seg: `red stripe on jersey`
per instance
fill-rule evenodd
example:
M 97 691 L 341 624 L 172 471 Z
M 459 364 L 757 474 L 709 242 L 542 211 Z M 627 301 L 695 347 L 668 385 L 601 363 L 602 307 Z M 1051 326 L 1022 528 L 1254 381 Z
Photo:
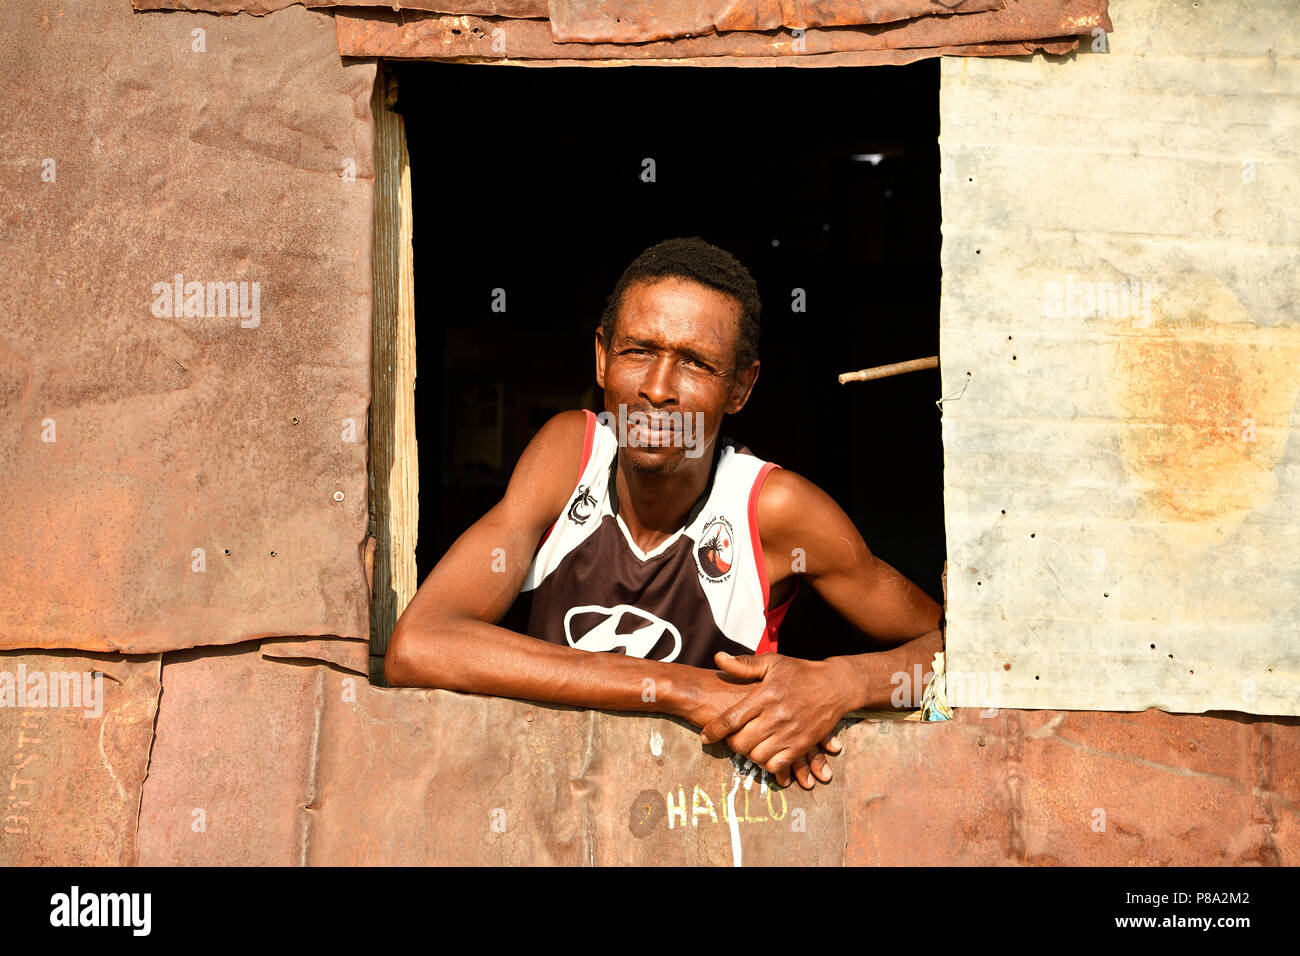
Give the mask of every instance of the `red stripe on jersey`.
M 770 586 L 758 528 L 757 505 L 760 489 L 770 472 L 780 466 L 769 461 L 762 467 L 751 488 L 748 505 L 748 515 L 751 541 L 754 553 L 755 565 L 760 580 L 765 618 L 765 628 L 755 653 L 777 653 L 779 627 L 798 590 L 798 581 L 790 597 L 777 608 L 767 609 L 770 598 Z
M 796 579 L 795 588 L 790 597 L 778 607 L 766 612 L 766 626 L 764 635 L 755 653 L 777 652 L 777 637 L 779 628 L 798 591 L 799 583 Z

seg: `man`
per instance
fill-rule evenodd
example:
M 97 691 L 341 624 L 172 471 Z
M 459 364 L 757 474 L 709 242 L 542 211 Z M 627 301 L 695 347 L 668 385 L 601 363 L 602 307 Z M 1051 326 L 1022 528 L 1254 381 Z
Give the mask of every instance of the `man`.
M 628 267 L 616 286 L 595 337 L 596 380 L 604 390 L 605 416 L 571 410 L 549 420 L 524 451 L 501 501 L 464 533 L 431 572 L 396 625 L 384 663 L 389 685 L 435 687 L 603 709 L 656 711 L 679 716 L 702 729 L 702 742 L 721 740 L 773 774 L 783 787 L 795 778 L 806 790 L 833 777 L 827 755 L 841 749 L 832 731 L 845 712 L 890 706 L 894 675 L 925 671 L 942 644 L 939 606 L 911 582 L 871 554 L 849 518 L 819 487 L 718 438 L 724 417 L 742 410 L 757 380 L 760 301 L 754 280 L 731 255 L 699 239 L 674 239 L 649 248 Z M 777 629 L 801 578 L 863 635 L 868 652 L 811 662 L 776 653 Z M 523 589 L 534 594 L 528 635 L 496 626 Z

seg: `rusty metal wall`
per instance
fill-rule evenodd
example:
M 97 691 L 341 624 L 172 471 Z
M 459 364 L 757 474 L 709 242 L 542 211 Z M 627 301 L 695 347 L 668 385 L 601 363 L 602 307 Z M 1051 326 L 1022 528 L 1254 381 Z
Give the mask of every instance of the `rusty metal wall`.
M 252 644 L 165 654 L 159 682 L 156 662 L 89 661 L 124 680 L 107 694 L 106 724 L 48 711 L 38 716 L 0 709 L 0 731 L 28 761 L 8 777 L 32 806 L 12 807 L 0 844 L 2 864 L 71 862 L 209 865 L 488 864 L 932 864 L 1187 865 L 1300 864 L 1300 719 L 1229 716 L 960 710 L 950 722 L 864 721 L 846 728 L 833 782 L 810 793 L 749 779 L 719 747 L 701 748 L 695 730 L 664 716 L 611 714 L 434 691 L 382 689 L 326 664 L 268 660 Z M 0 655 L 0 669 L 84 666 L 70 658 Z M 157 737 L 149 747 L 155 705 Z
M 0 133 L 0 203 L 5 219 L 0 309 L 9 317 L 0 344 L 0 409 L 7 424 L 0 457 L 0 646 L 151 652 L 273 635 L 369 638 L 363 553 L 367 526 L 366 421 L 369 390 L 373 63 L 340 63 L 332 17 L 297 7 L 266 18 L 137 13 L 115 0 L 71 4 L 37 0 L 8 13 L 0 23 L 0 94 L 8 119 Z M 244 295 L 245 315 L 235 314 L 226 294 Z M 171 290 L 179 274 L 183 284 L 180 316 Z
M 1000 8 L 1006 0 L 798 0 L 676 0 L 668 4 L 639 0 L 392 0 L 380 4 L 377 0 L 129 0 L 137 11 L 180 10 L 233 14 L 243 12 L 260 16 L 299 3 L 309 8 L 360 8 L 423 11 L 460 15 L 533 18 L 552 21 L 559 40 L 585 42 L 638 42 L 729 30 L 769 30 L 781 27 L 808 27 L 892 22 L 922 16 L 975 12 Z
M 366 11 L 337 11 L 340 54 L 347 56 L 378 56 L 399 58 L 596 59 L 685 59 L 704 57 L 805 57 L 831 53 L 925 48 L 951 55 L 1023 54 L 1041 48 L 1045 38 L 1075 36 L 1095 28 L 1110 29 L 1106 0 L 1070 0 L 1046 5 L 1038 0 L 1010 0 L 1005 9 L 956 17 L 925 17 L 891 25 L 812 29 L 795 33 L 785 29 L 764 33 L 741 31 L 635 44 L 558 42 L 547 21 Z M 1022 41 L 1015 50 L 1006 41 Z
M 0 793 L 3 797 L 0 821 L 0 865 L 112 865 L 134 861 L 137 855 L 137 828 L 143 783 L 147 774 L 160 686 L 159 656 L 79 655 L 70 652 L 32 653 L 0 652 Z M 75 698 L 64 698 L 71 683 L 56 675 L 65 675 L 81 684 Z M 70 699 L 78 706 L 49 706 Z
M 996 42 L 958 46 L 850 51 L 800 55 L 796 58 L 760 55 L 727 56 L 723 55 L 660 59 L 638 58 L 607 58 L 603 59 L 561 58 L 516 59 L 496 57 L 438 57 L 440 62 L 471 64 L 525 65 L 531 67 L 566 67 L 603 68 L 629 66 L 687 66 L 695 68 L 777 68 L 793 66 L 811 68 L 905 65 L 923 59 L 945 56 L 976 57 L 1024 56 L 1039 52 L 1057 55 L 1068 53 L 1077 48 L 1080 39 L 1071 37 L 1041 40 Z
M 1117 8 L 1107 56 L 1090 52 L 1107 38 L 1085 40 L 1080 55 L 1066 62 L 954 61 L 941 65 L 943 252 L 941 339 L 951 667 L 993 686 L 1002 707 L 1300 713 L 1300 550 L 1300 416 L 1296 401 L 1300 386 L 1300 223 L 1289 213 L 1300 196 L 1300 23 L 1285 0 L 1256 5 L 1248 18 L 1223 5 L 1178 6 L 1130 0 Z
M 747 65 L 738 58 L 796 56 L 801 66 L 897 64 L 939 55 L 981 56 L 1022 55 L 1042 49 L 1059 54 L 1075 47 L 1067 38 L 1109 28 L 1105 0 L 807 0 L 696 0 L 663 4 L 632 0 L 500 0 L 423 0 L 382 9 L 352 1 L 307 0 L 308 6 L 337 7 L 340 52 L 345 56 L 435 58 L 461 62 L 531 60 L 601 60 L 605 66 L 625 61 L 678 63 L 705 57 L 729 58 L 709 65 Z M 132 0 L 138 9 L 197 9 L 229 14 L 244 11 L 261 15 L 284 6 L 284 0 Z M 926 54 L 886 52 L 924 48 Z
M 666 4 L 634 0 L 550 0 L 550 17 L 557 42 L 634 43 L 734 30 L 753 31 L 891 22 L 938 14 L 962 14 L 999 8 L 1005 0 L 954 0 L 945 4 L 930 0 L 808 0 L 794 3 L 777 0 L 688 0 Z

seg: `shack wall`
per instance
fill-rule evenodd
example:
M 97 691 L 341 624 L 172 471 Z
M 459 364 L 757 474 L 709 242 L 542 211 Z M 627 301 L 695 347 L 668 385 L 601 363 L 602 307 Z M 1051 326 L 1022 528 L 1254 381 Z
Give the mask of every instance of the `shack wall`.
M 1001 707 L 1300 713 L 1300 549 L 1300 446 L 1296 397 L 1300 387 L 1300 226 L 1292 212 L 1300 202 L 1300 23 L 1289 0 L 1242 5 L 1124 0 L 1113 4 L 1109 52 L 1026 59 L 945 59 L 940 67 L 943 230 L 941 332 L 950 667 L 967 675 L 957 700 L 994 687 Z
M 0 205 L 6 217 L 0 307 L 9 318 L 0 348 L 0 409 L 8 426 L 0 455 L 0 647 L 58 647 L 139 653 L 278 635 L 331 635 L 361 642 L 369 636 L 364 554 L 367 531 L 366 418 L 369 405 L 373 130 L 369 107 L 375 64 L 340 62 L 332 17 L 295 6 L 268 18 L 134 12 L 118 0 L 37 1 L 8 10 L 0 27 L 0 92 L 9 120 L 0 131 Z
M 373 64 L 339 62 L 330 15 L 293 6 L 260 18 L 177 13 L 132 14 L 123 2 L 30 3 L 0 27 L 2 99 L 17 119 L 3 131 L 4 335 L 6 439 L 2 454 L 5 633 L 0 672 L 103 674 L 100 706 L 52 707 L 30 700 L 0 707 L 0 863 L 721 863 L 1299 863 L 1300 737 L 1297 719 L 961 709 L 953 722 L 867 721 L 849 726 L 831 787 L 775 792 L 678 721 L 425 691 L 371 688 L 364 677 L 365 430 L 346 441 L 344 419 L 364 417 L 369 381 Z M 180 270 L 188 277 L 267 283 L 258 326 L 219 316 L 155 317 L 151 284 Z M 1028 84 L 1069 64 L 1015 63 Z M 194 570 L 193 542 L 206 542 L 207 571 Z M 42 442 L 43 418 L 54 418 L 56 441 Z M 44 158 L 55 158 L 55 179 L 41 180 Z M 961 204 L 946 194 L 946 209 L 960 225 Z M 205 53 L 193 50 L 194 30 L 205 30 Z M 1008 478 L 992 457 L 979 467 Z

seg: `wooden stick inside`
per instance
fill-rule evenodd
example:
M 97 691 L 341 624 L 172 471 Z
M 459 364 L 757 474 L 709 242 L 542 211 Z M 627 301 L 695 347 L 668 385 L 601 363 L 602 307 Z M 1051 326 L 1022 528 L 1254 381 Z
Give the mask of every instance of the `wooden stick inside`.
M 838 381 L 842 384 L 855 381 L 868 381 L 931 368 L 938 368 L 938 355 L 901 362 L 884 365 L 853 372 L 842 373 L 838 377 Z

